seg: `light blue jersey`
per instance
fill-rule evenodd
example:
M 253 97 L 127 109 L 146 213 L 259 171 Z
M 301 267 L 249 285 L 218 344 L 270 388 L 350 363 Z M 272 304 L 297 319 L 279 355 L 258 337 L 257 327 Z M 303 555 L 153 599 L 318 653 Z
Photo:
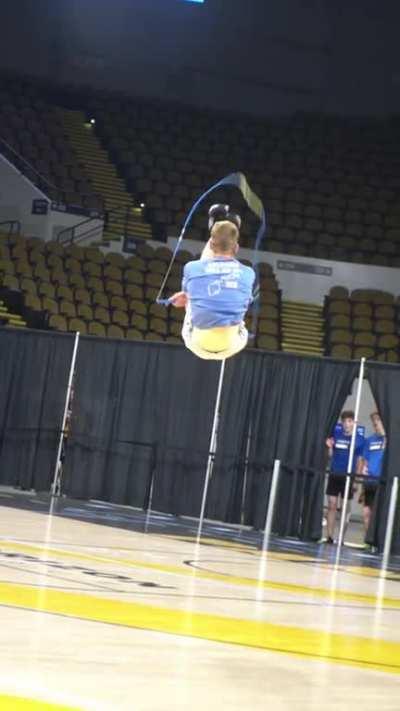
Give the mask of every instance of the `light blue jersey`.
M 212 259 L 191 261 L 185 265 L 183 274 L 182 289 L 189 296 L 192 322 L 194 327 L 202 329 L 240 324 L 243 320 L 252 298 L 252 292 L 256 274 L 252 268 L 242 264 L 233 258 L 216 257 Z

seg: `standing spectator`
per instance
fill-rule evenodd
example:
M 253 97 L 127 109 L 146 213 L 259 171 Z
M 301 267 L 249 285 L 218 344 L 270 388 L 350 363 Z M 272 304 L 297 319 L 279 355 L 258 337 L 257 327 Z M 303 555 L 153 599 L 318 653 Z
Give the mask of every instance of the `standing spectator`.
M 377 489 L 379 477 L 381 476 L 384 456 L 386 445 L 386 436 L 383 424 L 380 416 L 378 412 L 373 412 L 370 416 L 372 423 L 374 433 L 365 440 L 362 456 L 362 474 L 370 479 L 364 484 L 360 500 L 363 505 L 363 516 L 365 531 L 366 534 L 370 525 L 371 514 Z
M 341 427 L 335 429 L 334 434 L 325 441 L 331 458 L 330 469 L 330 473 L 326 492 L 328 497 L 327 530 L 327 544 L 333 544 L 338 500 L 339 496 L 343 498 L 345 489 L 346 477 L 349 461 L 352 436 L 355 424 L 354 415 L 353 411 L 348 410 L 341 413 Z M 364 442 L 364 436 L 357 431 L 356 435 L 354 452 L 352 466 L 352 473 L 360 473 L 362 462 L 361 457 L 363 452 Z M 351 485 L 349 493 L 349 500 L 353 498 L 354 488 Z

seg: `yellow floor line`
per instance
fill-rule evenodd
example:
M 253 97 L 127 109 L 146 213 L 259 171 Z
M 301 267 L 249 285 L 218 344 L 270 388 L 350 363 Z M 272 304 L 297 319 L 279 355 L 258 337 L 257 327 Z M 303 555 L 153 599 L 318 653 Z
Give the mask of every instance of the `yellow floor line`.
M 321 631 L 298 627 L 281 625 L 189 611 L 181 611 L 129 602 L 105 599 L 97 596 L 4 583 L 0 583 L 0 605 L 4 605 L 87 620 L 159 632 L 257 648 L 303 656 L 400 674 L 400 643 Z
M 61 549 L 54 549 L 35 545 L 4 541 L 0 541 L 0 549 L 5 548 L 39 556 L 44 562 L 48 559 L 61 558 L 70 558 L 117 566 L 121 565 L 129 567 L 194 578 L 201 580 L 212 580 L 232 585 L 283 591 L 283 592 L 295 595 L 307 595 L 313 597 L 329 599 L 332 604 L 337 601 L 353 602 L 376 606 L 378 602 L 377 596 L 372 594 L 358 593 L 337 589 L 332 590 L 327 588 L 314 587 L 291 583 L 257 579 L 203 570 L 181 566 L 117 558 L 112 558 Z M 384 597 L 379 599 L 379 607 L 400 608 L 400 598 Z
M 78 711 L 77 707 L 71 708 L 73 707 L 63 705 L 55 704 L 39 700 L 0 694 L 0 707 L 1 711 Z

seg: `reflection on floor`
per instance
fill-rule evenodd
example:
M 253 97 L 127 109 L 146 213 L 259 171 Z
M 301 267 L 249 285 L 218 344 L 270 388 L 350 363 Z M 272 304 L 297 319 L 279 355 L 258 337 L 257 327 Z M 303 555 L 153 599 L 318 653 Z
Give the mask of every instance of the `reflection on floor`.
M 363 711 L 400 709 L 400 558 L 392 557 L 388 570 L 381 574 L 380 557 L 358 548 L 344 547 L 336 565 L 336 547 L 273 538 L 266 556 L 260 553 L 261 533 L 207 522 L 200 544 L 196 544 L 196 522 L 160 514 L 147 515 L 137 510 L 103 503 L 57 500 L 49 516 L 49 498 L 3 489 L 0 493 L 0 601 L 2 620 L 0 682 L 0 708 L 61 708 L 148 711 L 176 709 L 270 709 L 274 711 L 321 709 L 354 709 L 361 704 Z M 30 707 L 24 698 L 41 702 Z M 360 530 L 349 535 L 359 538 Z

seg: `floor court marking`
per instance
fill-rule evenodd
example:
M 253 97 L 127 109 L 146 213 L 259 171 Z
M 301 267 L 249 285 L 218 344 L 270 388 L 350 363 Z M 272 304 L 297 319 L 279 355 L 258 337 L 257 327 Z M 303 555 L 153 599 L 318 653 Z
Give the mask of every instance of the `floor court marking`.
M 201 580 L 211 580 L 239 586 L 255 587 L 259 590 L 264 589 L 278 590 L 291 594 L 327 598 L 332 605 L 336 600 L 365 603 L 375 607 L 377 603 L 377 596 L 364 593 L 358 593 L 342 590 L 308 586 L 291 583 L 284 583 L 266 580 L 261 580 L 232 575 L 201 568 L 196 561 L 187 560 L 182 562 L 187 567 L 117 558 L 110 558 L 78 552 L 49 548 L 45 546 L 38 546 L 2 541 L 0 547 L 32 553 L 36 555 L 44 555 L 43 562 L 51 556 L 84 560 L 111 565 L 119 565 L 170 574 L 194 578 Z M 385 597 L 379 600 L 379 607 L 400 608 L 400 598 Z
M 304 628 L 195 612 L 174 610 L 132 602 L 113 600 L 87 595 L 34 588 L 27 586 L 0 583 L 0 605 L 36 612 L 54 614 L 72 618 L 200 639 L 261 649 L 320 660 L 387 672 L 393 674 L 400 674 L 400 644 L 386 640 L 333 633 Z
M 0 694 L 0 707 L 1 711 L 79 711 L 78 707 L 74 707 L 56 704 L 42 700 L 39 700 L 31 698 L 19 697 L 11 695 Z

